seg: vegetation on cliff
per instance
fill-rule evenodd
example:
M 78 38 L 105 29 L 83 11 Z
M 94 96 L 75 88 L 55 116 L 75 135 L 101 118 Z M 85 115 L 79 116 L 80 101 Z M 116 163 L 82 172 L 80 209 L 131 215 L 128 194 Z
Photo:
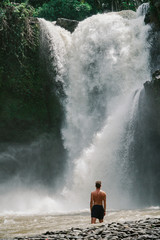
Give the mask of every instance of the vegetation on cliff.
M 144 2 L 148 2 L 147 1 L 139 0 L 132 1 L 132 0 L 84 0 L 51 0 L 46 2 L 41 6 L 36 9 L 35 16 L 42 17 L 46 18 L 46 19 L 54 21 L 58 18 L 68 18 L 74 20 L 82 20 L 94 14 L 101 13 L 105 11 L 117 11 L 130 9 L 131 10 L 136 10 L 137 7 Z M 29 2 L 33 5 L 33 0 Z
M 38 21 L 31 16 L 33 16 L 34 8 L 25 3 L 20 4 L 10 3 L 6 1 L 1 3 L 0 16 L 0 92 L 1 90 L 0 99 L 0 138 L 2 142 L 7 141 L 25 141 L 32 140 L 42 133 L 54 129 L 54 132 L 58 131 L 61 120 L 61 108 L 57 97 L 52 91 L 53 87 L 51 81 L 45 72 L 39 58 L 39 34 L 40 34 Z
M 14 2 L 24 4 L 25 2 L 25 5 L 29 4 L 34 8 L 34 12 L 33 15 L 37 17 L 42 17 L 48 20 L 54 21 L 58 18 L 66 18 L 74 20 L 82 20 L 91 15 L 104 12 L 105 11 L 113 11 L 128 10 L 126 9 L 132 10 L 136 10 L 141 3 L 149 2 L 149 0 L 19 0 L 13 1 L 5 0 L 1 3 L 1 7 L 6 4 L 14 4 Z M 150 0 L 151 4 L 154 0 Z

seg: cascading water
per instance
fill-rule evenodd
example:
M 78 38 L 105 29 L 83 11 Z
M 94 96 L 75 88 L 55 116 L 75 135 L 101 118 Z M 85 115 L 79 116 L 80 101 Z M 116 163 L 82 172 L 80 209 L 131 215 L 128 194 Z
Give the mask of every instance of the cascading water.
M 142 16 L 136 18 L 133 12 L 127 11 L 117 13 L 112 13 L 94 16 L 83 21 L 72 35 L 72 47 L 69 53 L 68 68 L 68 83 L 66 87 L 67 102 L 66 103 L 66 125 L 63 130 L 65 145 L 68 150 L 73 172 L 71 176 L 73 188 L 70 190 L 65 189 L 65 194 L 73 197 L 73 202 L 81 208 L 86 206 L 89 198 L 89 194 L 95 181 L 98 179 L 102 180 L 104 189 L 108 194 L 108 206 L 120 208 L 125 207 L 130 207 L 134 205 L 131 200 L 130 193 L 133 182 L 132 174 L 129 175 L 130 164 L 128 161 L 129 148 L 133 138 L 134 124 L 140 91 L 135 93 L 136 89 L 142 88 L 142 84 L 148 79 L 150 79 L 150 75 L 148 58 L 149 48 L 146 40 L 149 27 L 144 25 Z
M 137 15 L 140 16 L 145 16 L 147 14 L 149 7 L 149 3 L 144 3 L 142 4 L 141 4 L 137 10 Z
M 70 47 L 71 35 L 69 32 L 57 26 L 53 23 L 46 21 L 43 19 L 39 19 L 40 24 L 41 28 L 41 55 L 46 65 L 48 72 L 53 75 L 52 77 L 53 79 L 56 75 L 56 81 L 63 81 L 62 76 L 63 75 L 64 76 L 65 75 L 64 71 L 65 67 L 65 59 L 67 55 L 68 48 Z
M 147 73 L 146 67 L 144 70 L 144 61 L 147 58 L 144 45 L 143 47 L 145 56 L 141 54 L 141 45 L 145 40 L 144 31 L 140 33 L 140 27 L 137 19 L 129 22 L 129 20 L 119 16 L 123 14 L 129 18 L 130 12 L 128 12 L 128 16 L 125 12 L 118 14 L 110 14 L 98 15 L 88 19 L 80 24 L 79 25 L 72 37 L 72 47 L 69 60 L 69 71 L 68 75 L 69 81 L 69 85 L 66 89 L 66 93 L 68 97 L 66 109 L 67 109 L 67 126 L 63 131 L 64 138 L 66 138 L 66 145 L 72 157 L 89 145 L 94 134 L 103 126 L 105 119 L 110 113 L 113 107 L 111 103 L 115 96 L 123 94 L 131 87 L 135 86 L 139 81 L 139 74 L 144 75 L 142 79 L 146 79 Z
M 150 79 L 149 60 L 149 47 L 147 41 L 148 32 L 150 27 L 144 24 L 144 16 L 138 15 L 131 11 L 124 11 L 117 13 L 110 13 L 93 16 L 79 23 L 79 24 L 73 35 L 57 26 L 53 23 L 40 19 L 41 31 L 41 42 L 42 56 L 45 61 L 51 76 L 56 77 L 56 82 L 62 82 L 66 96 L 63 104 L 65 111 L 65 118 L 62 130 L 63 142 L 68 154 L 67 162 L 68 166 L 65 175 L 65 184 L 56 184 L 64 187 L 60 197 L 56 195 L 55 191 L 51 192 L 48 201 L 43 194 L 47 194 L 47 190 L 41 194 L 41 203 L 37 204 L 38 197 L 31 193 L 33 200 L 31 205 L 35 210 L 40 211 L 48 205 L 47 210 L 54 211 L 70 211 L 80 209 L 88 208 L 89 195 L 94 186 L 95 180 L 102 180 L 103 188 L 107 193 L 108 208 L 120 208 L 133 207 L 134 205 L 131 199 L 135 193 L 133 186 L 135 179 L 134 170 L 134 158 L 130 163 L 131 146 L 134 141 L 135 125 L 137 118 L 138 105 L 140 93 L 144 82 Z M 51 172 L 53 168 L 58 169 L 59 174 L 64 166 L 60 160 L 55 162 L 54 151 L 52 155 L 47 157 L 47 164 L 41 162 L 40 168 L 45 166 Z M 59 183 L 62 179 L 57 177 L 55 170 L 53 180 L 49 174 L 52 183 L 58 179 Z M 26 194 L 19 199 L 23 202 L 21 210 L 25 204 Z M 1 197 L 0 200 L 5 207 L 5 198 Z M 29 176 L 35 175 L 31 170 Z M 45 175 L 42 173 L 42 182 Z

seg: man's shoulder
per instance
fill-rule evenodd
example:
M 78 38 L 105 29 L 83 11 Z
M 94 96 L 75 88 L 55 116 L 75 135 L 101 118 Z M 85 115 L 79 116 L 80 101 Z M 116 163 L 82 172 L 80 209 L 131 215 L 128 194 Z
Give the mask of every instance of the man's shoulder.
M 105 192 L 101 190 L 101 192 L 104 196 L 105 195 L 107 194 Z
M 96 192 L 97 191 L 92 191 L 91 194 L 95 194 Z

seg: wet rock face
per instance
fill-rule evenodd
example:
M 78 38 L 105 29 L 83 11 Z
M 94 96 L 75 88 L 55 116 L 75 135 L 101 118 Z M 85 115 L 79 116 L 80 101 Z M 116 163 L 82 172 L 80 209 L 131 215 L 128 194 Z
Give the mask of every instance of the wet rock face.
M 143 204 L 147 206 L 152 205 L 159 205 L 160 198 L 160 194 L 157 190 L 160 186 L 160 181 L 159 183 L 160 175 L 160 123 L 159 118 L 160 120 L 160 71 L 158 70 L 153 73 L 152 80 L 148 81 L 144 84 L 144 88 L 141 92 L 138 105 L 138 109 L 136 117 L 135 126 L 134 139 L 133 143 L 130 148 L 130 161 L 134 160 L 134 164 L 131 169 L 135 174 L 134 177 L 135 186 L 133 188 L 132 192 L 136 192 L 136 196 L 138 203 L 140 198 L 140 204 Z M 151 183 L 147 179 L 152 179 Z
M 160 70 L 158 70 L 156 71 L 152 74 L 152 79 L 151 81 L 147 81 L 144 85 L 145 89 L 148 94 L 150 94 L 150 98 L 151 96 L 154 101 L 154 99 L 157 100 L 158 96 L 160 101 L 160 93 L 159 95 L 160 91 Z
M 129 240 L 133 240 L 156 239 L 158 240 L 160 235 L 160 218 L 156 218 L 152 219 L 148 218 L 149 219 L 143 220 L 120 223 L 116 223 L 114 222 L 110 224 L 106 225 L 91 225 L 91 226 L 84 229 L 82 228 L 72 228 L 68 230 L 61 231 L 47 232 L 41 235 L 32 237 L 24 237 L 22 238 L 18 237 L 14 239 L 39 240 L 42 239 L 48 240 L 51 239 L 62 239 L 60 240 L 70 239 L 74 240 L 79 239 L 86 239 L 90 240 L 94 239 L 119 240 L 123 240 L 121 239 Z
M 58 18 L 56 22 L 56 26 L 57 25 L 71 32 L 71 33 L 75 30 L 78 25 L 79 22 L 75 20 L 73 20 L 62 18 Z
M 158 0 L 150 0 L 150 7 L 148 12 L 145 17 L 145 23 L 152 23 L 156 26 L 153 26 L 158 30 L 160 27 L 160 1 Z
M 160 30 L 155 32 L 153 28 L 152 31 L 150 33 L 150 47 L 151 45 L 150 54 L 150 62 L 151 72 L 154 73 L 159 68 L 160 64 Z
M 150 45 L 150 63 L 151 71 L 152 73 L 156 71 L 159 67 L 160 65 L 160 0 L 150 0 L 149 5 L 148 11 L 145 16 L 144 21 L 146 24 L 150 24 L 151 26 L 151 31 L 150 31 L 148 40 Z

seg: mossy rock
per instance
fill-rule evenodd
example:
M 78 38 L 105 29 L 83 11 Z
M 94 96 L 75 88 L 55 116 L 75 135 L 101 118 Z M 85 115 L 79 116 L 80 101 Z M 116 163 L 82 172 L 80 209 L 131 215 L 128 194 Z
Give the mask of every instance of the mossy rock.
M 39 41 L 40 37 L 39 21 L 31 17 L 32 8 L 23 4 L 10 5 L 6 5 L 3 9 L 3 14 L 0 18 L 1 22 L 0 39 L 0 45 L 2 46 L 0 50 L 0 92 L 1 90 L 0 99 L 0 136 L 1 142 L 7 141 L 12 142 L 21 142 L 32 141 L 40 135 L 44 133 L 52 131 L 60 137 L 60 128 L 62 117 L 62 107 L 59 100 L 59 96 L 55 92 L 56 86 L 51 79 L 45 68 L 45 64 L 41 61 L 39 51 L 40 45 Z

